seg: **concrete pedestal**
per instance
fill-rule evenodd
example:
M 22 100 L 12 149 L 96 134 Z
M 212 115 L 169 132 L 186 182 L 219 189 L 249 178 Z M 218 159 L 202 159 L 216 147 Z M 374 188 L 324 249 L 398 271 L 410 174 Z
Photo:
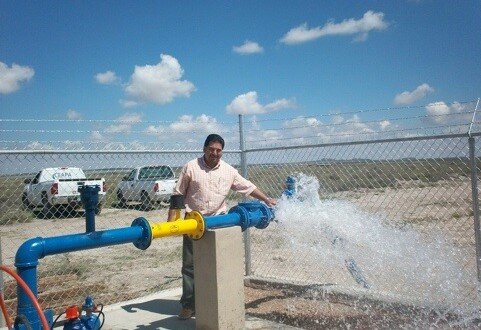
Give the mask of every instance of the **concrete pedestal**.
M 196 321 L 196 329 L 245 329 L 244 282 L 244 252 L 241 229 L 236 226 L 206 232 L 202 239 L 194 242 L 194 269 L 195 291 Z

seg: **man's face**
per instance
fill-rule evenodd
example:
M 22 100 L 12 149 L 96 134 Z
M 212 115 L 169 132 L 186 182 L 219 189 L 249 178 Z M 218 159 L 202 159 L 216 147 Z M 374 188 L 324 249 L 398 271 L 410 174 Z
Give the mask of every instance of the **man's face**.
M 209 167 L 215 167 L 218 163 L 220 160 L 222 156 L 222 145 L 218 142 L 210 142 L 208 146 L 204 148 L 204 158 L 206 162 Z

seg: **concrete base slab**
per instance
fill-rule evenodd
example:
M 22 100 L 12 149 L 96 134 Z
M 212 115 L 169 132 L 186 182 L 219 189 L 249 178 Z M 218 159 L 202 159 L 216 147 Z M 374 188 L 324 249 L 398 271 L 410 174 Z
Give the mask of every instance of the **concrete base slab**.
M 182 292 L 182 288 L 175 288 L 121 303 L 105 306 L 104 311 L 106 319 L 102 330 L 146 330 L 169 329 L 195 329 L 195 318 L 183 321 L 177 319 L 177 315 L 180 310 L 179 300 Z M 245 329 L 284 329 L 291 330 L 296 328 L 257 318 L 246 316 Z M 0 327 L 0 330 L 7 330 L 7 327 Z M 54 329 L 63 329 L 62 325 Z

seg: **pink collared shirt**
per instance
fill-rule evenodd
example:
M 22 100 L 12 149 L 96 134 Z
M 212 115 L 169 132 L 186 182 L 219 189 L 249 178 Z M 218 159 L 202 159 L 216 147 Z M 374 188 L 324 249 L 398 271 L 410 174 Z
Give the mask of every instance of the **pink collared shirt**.
M 227 211 L 225 200 L 230 190 L 231 189 L 247 196 L 253 192 L 256 188 L 254 184 L 241 176 L 235 168 L 225 162 L 221 159 L 216 167 L 212 168 L 207 166 L 203 157 L 201 157 L 190 161 L 184 166 L 181 172 L 176 186 L 174 189 L 174 194 L 183 194 L 187 212 L 194 210 L 198 211 L 204 215 L 216 215 Z

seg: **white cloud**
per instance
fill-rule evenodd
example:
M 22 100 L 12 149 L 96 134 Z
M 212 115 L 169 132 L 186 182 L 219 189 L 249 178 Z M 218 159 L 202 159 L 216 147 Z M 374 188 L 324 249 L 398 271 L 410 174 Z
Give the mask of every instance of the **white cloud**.
M 233 51 L 239 54 L 244 55 L 248 55 L 253 54 L 260 53 L 264 52 L 264 50 L 262 46 L 261 46 L 256 42 L 246 40 L 243 45 L 239 46 L 235 46 L 233 47 Z
M 344 117 L 340 115 L 336 115 L 331 117 L 328 124 L 324 124 L 322 121 L 315 117 L 298 117 L 283 121 L 281 129 L 270 130 L 262 129 L 261 123 L 255 121 L 253 125 L 255 129 L 250 131 L 247 141 L 254 143 L 258 146 L 271 146 L 275 145 L 281 140 L 285 140 L 287 144 L 293 145 L 311 143 L 323 143 L 349 141 L 362 135 L 368 137 L 380 137 L 396 128 L 390 121 L 386 119 L 379 121 L 367 122 L 363 122 L 358 115 L 353 115 L 349 117 Z
M 452 111 L 456 113 L 458 113 L 466 111 L 468 108 L 469 107 L 465 104 L 462 104 L 458 102 L 453 102 L 453 104 L 451 106 Z
M 273 130 L 264 130 L 266 131 L 262 131 L 262 137 L 266 139 L 278 139 L 282 137 L 282 136 L 279 131 Z
M 105 144 L 102 149 L 105 150 L 112 150 L 123 151 L 128 149 L 125 145 L 124 143 L 120 142 L 109 142 Z
M 177 132 L 203 132 L 210 133 L 216 132 L 218 133 L 223 131 L 223 127 L 219 124 L 215 118 L 204 114 L 202 114 L 194 118 L 192 115 L 184 115 L 178 118 L 179 120 L 170 124 L 169 127 L 172 131 Z
M 77 111 L 73 109 L 69 109 L 67 112 L 67 116 L 66 114 L 68 120 L 78 120 L 82 118 L 81 114 Z
M 131 77 L 129 84 L 125 88 L 125 93 L 134 100 L 128 100 L 123 104 L 132 104 L 132 101 L 140 103 L 150 102 L 163 105 L 171 102 L 178 97 L 189 97 L 191 93 L 195 91 L 195 86 L 189 81 L 185 80 L 181 80 L 184 72 L 177 59 L 169 55 L 161 54 L 161 61 L 155 65 L 135 66 L 134 72 Z
M 164 127 L 160 125 L 159 126 L 149 125 L 144 131 L 145 134 L 150 135 L 159 135 L 165 132 L 165 127 Z
M 33 77 L 35 73 L 33 69 L 27 66 L 21 66 L 13 63 L 10 69 L 4 62 L 0 62 L 0 93 L 4 94 L 8 94 L 17 91 L 20 87 L 20 82 L 25 81 L 29 81 Z
M 138 102 L 130 100 L 122 100 L 123 99 L 119 100 L 119 104 L 120 103 L 122 107 L 127 108 L 132 108 L 138 106 L 139 104 Z
M 146 150 L 146 146 L 139 141 L 133 141 L 129 143 L 129 149 L 132 150 Z
M 292 108 L 296 108 L 297 106 L 295 100 L 290 100 L 286 99 L 282 98 L 284 99 L 280 99 L 268 104 L 264 107 L 267 113 L 269 111 L 274 111 L 282 109 Z
M 83 142 L 84 141 L 73 141 L 68 140 L 64 141 L 64 147 L 65 149 L 76 150 L 82 149 L 84 145 Z
M 410 92 L 409 91 L 405 91 L 401 93 L 396 95 L 394 99 L 394 103 L 398 105 L 406 105 L 411 104 L 423 98 L 430 92 L 434 92 L 434 88 L 433 88 L 426 83 L 422 83 L 424 84 L 420 85 L 414 90 Z
M 431 103 L 429 104 L 425 107 L 429 116 L 440 116 L 449 114 L 451 111 L 449 106 L 444 102 L 434 102 L 436 103 Z
M 45 144 L 38 141 L 34 141 L 30 143 L 29 143 L 27 147 L 27 149 L 34 150 L 52 150 L 53 148 L 53 146 L 49 144 Z
M 95 142 L 99 142 L 104 140 L 104 138 L 102 134 L 99 131 L 95 131 L 90 134 L 90 139 Z
M 287 129 L 288 134 L 293 137 L 303 137 L 315 135 L 319 131 L 319 127 L 322 123 L 317 119 L 313 117 L 296 117 L 296 118 L 283 122 L 283 127 Z
M 264 106 L 258 102 L 258 96 L 256 91 L 251 91 L 247 93 L 239 95 L 228 105 L 227 104 L 226 109 L 227 113 L 232 114 L 242 114 L 246 115 L 261 114 L 282 109 L 289 108 L 295 108 L 296 106 L 295 100 L 280 99 L 268 104 Z
M 112 84 L 120 82 L 120 78 L 116 76 L 115 72 L 109 70 L 103 73 L 97 73 L 95 76 L 96 81 L 101 84 L 106 84 L 104 85 Z
M 139 113 L 125 113 L 125 114 L 118 118 L 117 120 L 121 122 L 128 123 L 138 123 L 142 121 L 143 114 Z
M 467 106 L 462 104 L 458 102 L 454 102 L 453 104 L 449 105 L 444 102 L 440 101 L 441 102 L 436 102 L 428 104 L 425 108 L 428 114 L 434 122 L 440 123 L 444 123 L 448 121 L 449 115 L 457 113 L 461 113 L 467 110 Z M 470 119 L 470 113 L 465 113 L 466 119 Z
M 320 125 L 321 123 L 319 120 L 313 117 L 297 117 L 293 119 L 288 121 L 284 122 L 283 126 L 287 128 L 299 127 L 303 126 L 312 127 L 316 127 Z
M 331 123 L 335 125 L 343 123 L 345 119 L 343 118 L 345 117 L 338 115 L 336 115 L 332 117 L 331 122 Z
M 361 19 L 357 20 L 353 18 L 347 19 L 339 23 L 335 23 L 331 20 L 322 27 L 308 28 L 307 23 L 301 25 L 288 31 L 280 40 L 280 42 L 290 45 L 303 43 L 327 36 L 334 35 L 356 35 L 354 41 L 364 41 L 368 38 L 368 33 L 373 30 L 383 30 L 387 28 L 389 24 L 388 22 L 384 21 L 384 13 L 380 12 L 367 11 Z
M 388 120 L 381 120 L 383 121 L 379 122 L 379 127 L 380 125 L 381 130 L 383 130 L 383 131 L 391 125 L 390 121 Z
M 129 134 L 131 131 L 132 125 L 141 122 L 143 114 L 135 113 L 125 113 L 125 114 L 121 116 L 116 120 L 120 123 L 118 124 L 109 125 L 105 130 L 105 133 L 118 133 Z
M 131 125 L 127 124 L 114 124 L 116 125 L 112 125 L 108 126 L 105 130 L 105 133 L 111 133 L 109 134 L 120 133 L 129 134 L 131 131 Z

